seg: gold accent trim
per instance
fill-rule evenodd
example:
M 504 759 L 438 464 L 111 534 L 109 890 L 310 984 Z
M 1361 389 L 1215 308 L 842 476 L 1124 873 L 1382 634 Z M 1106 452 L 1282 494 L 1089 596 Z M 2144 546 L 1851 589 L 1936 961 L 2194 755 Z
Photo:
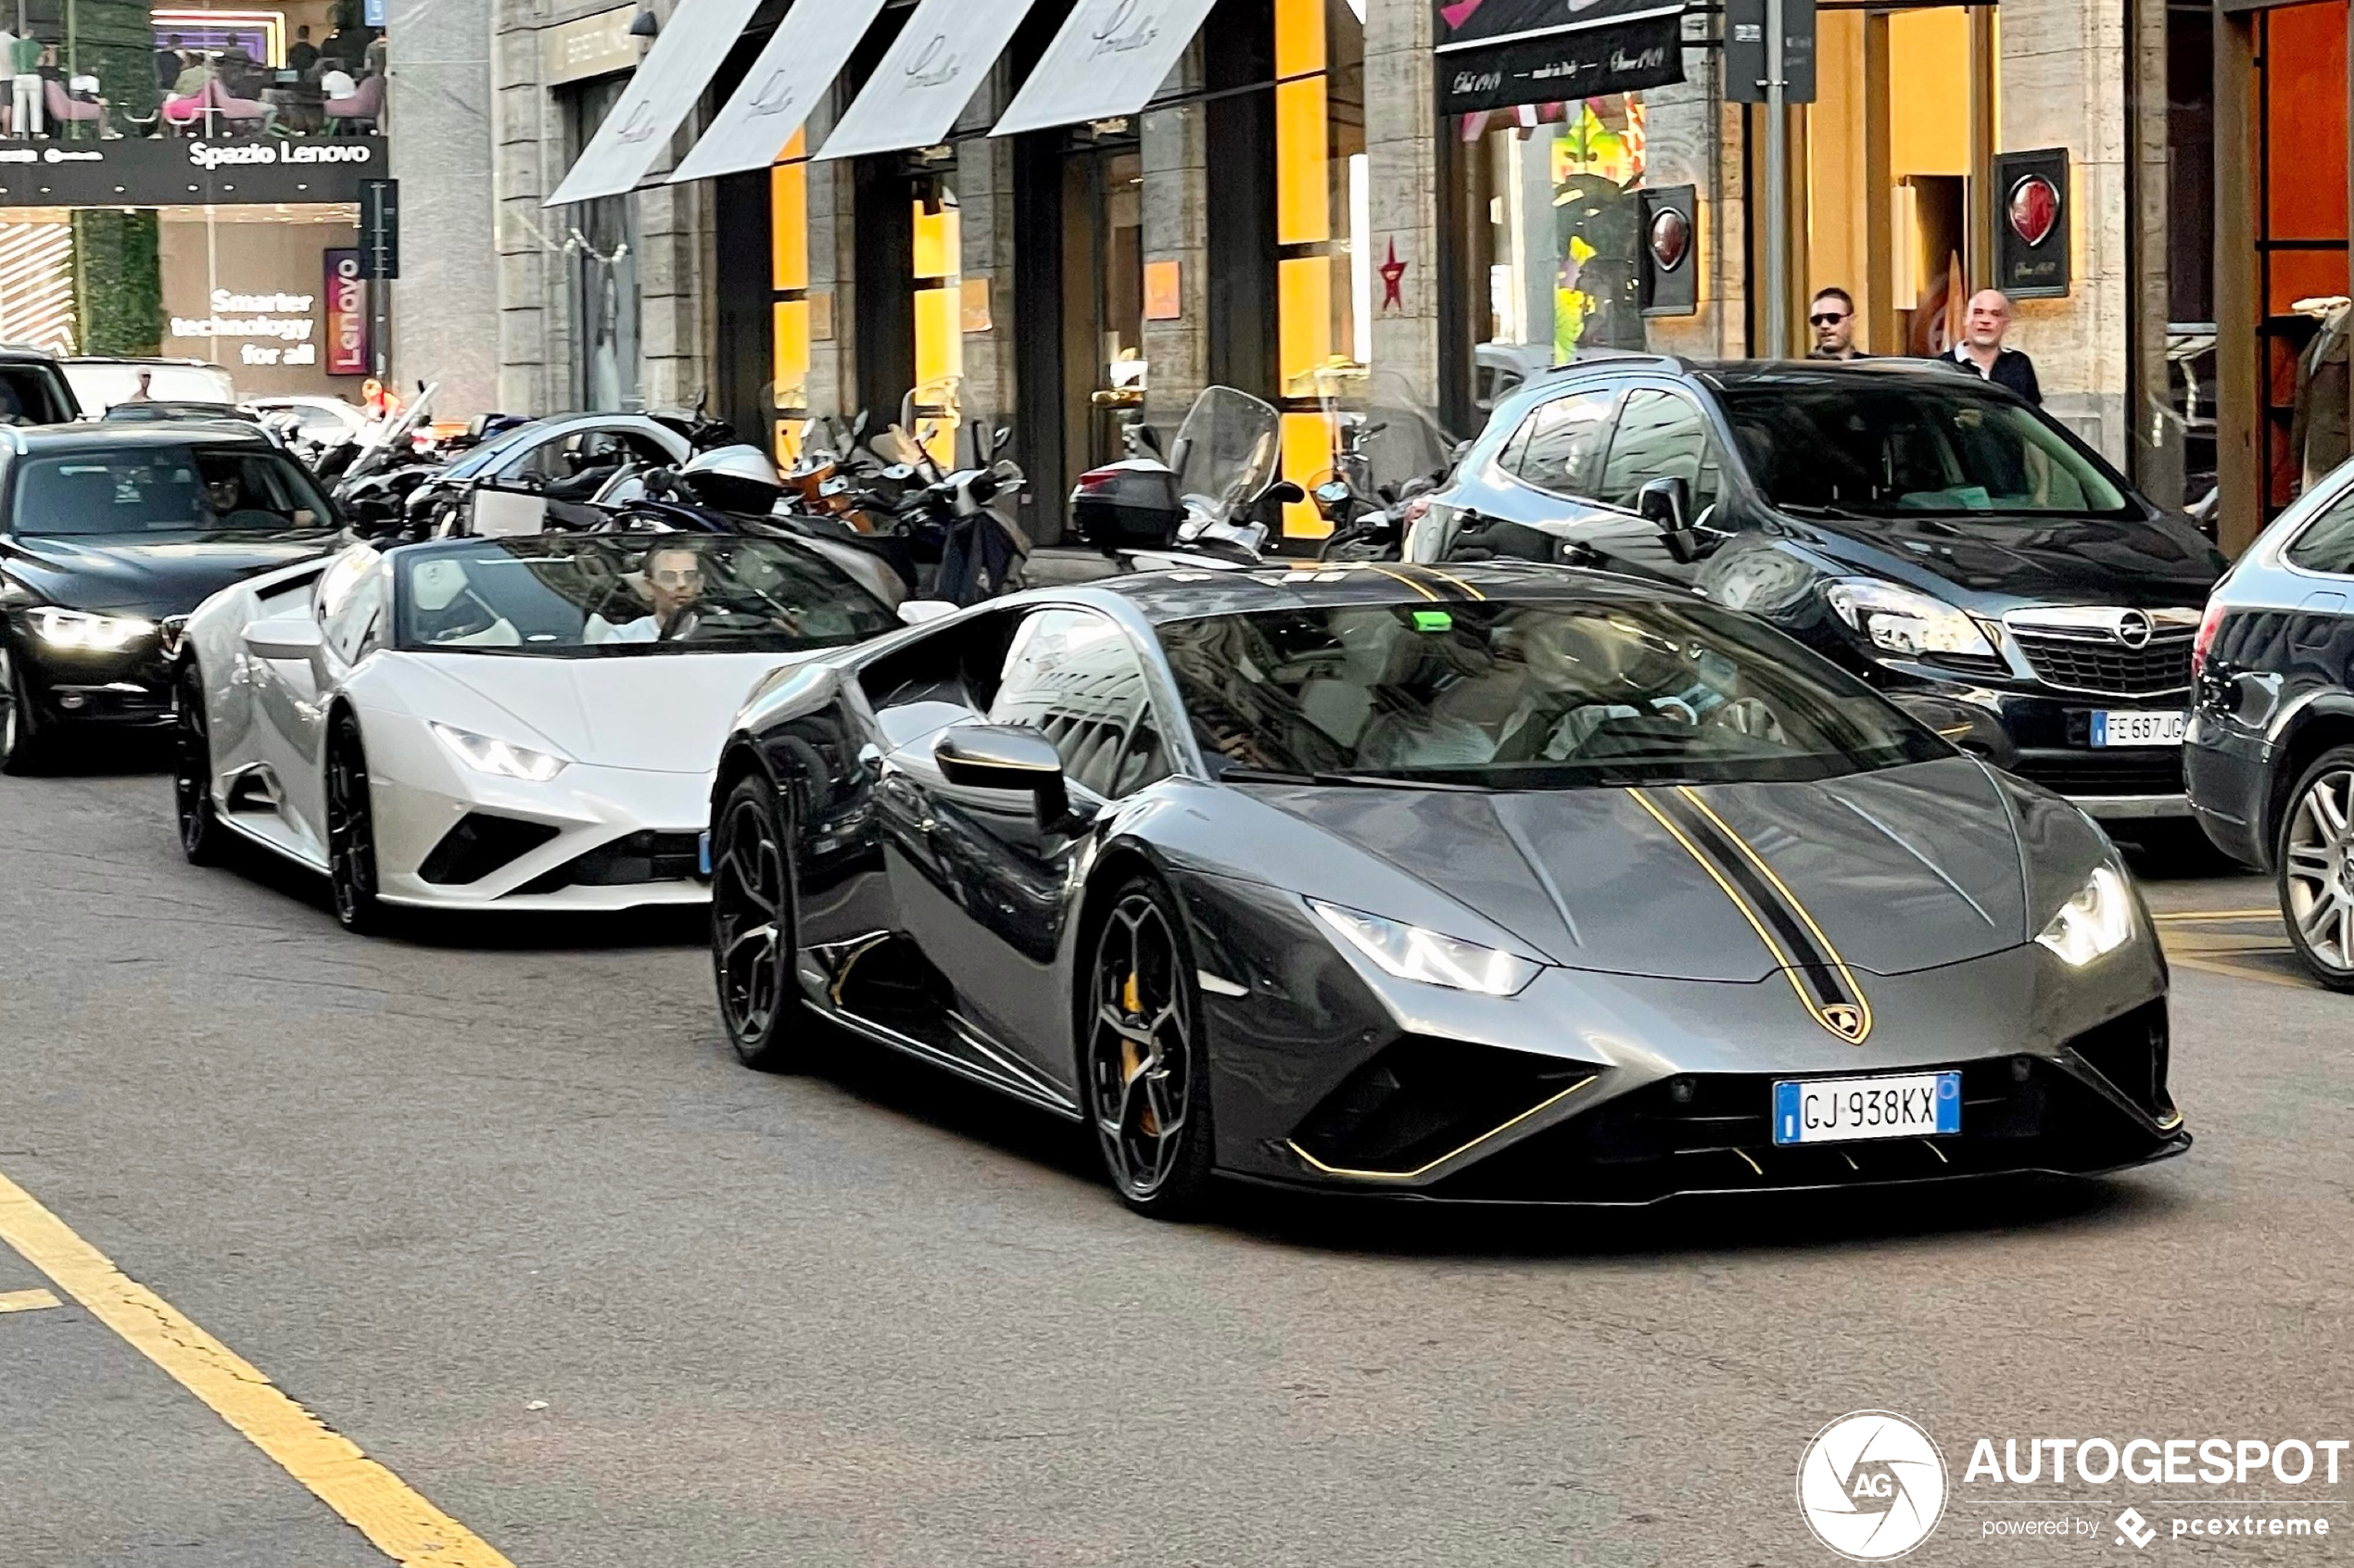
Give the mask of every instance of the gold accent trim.
M 1950 1160 L 1937 1145 L 1934 1142 L 1926 1138 L 1918 1140 L 1940 1158 L 1941 1163 L 1950 1165 Z
M 1487 596 L 1475 587 L 1453 575 L 1428 564 L 1417 563 L 1421 570 L 1460 589 L 1474 601 L 1485 601 Z
M 1321 1173 L 1369 1181 L 1397 1182 L 1415 1179 L 1507 1132 L 1599 1080 L 1598 1073 L 1585 1078 L 1489 1131 L 1413 1170 L 1405 1171 L 1382 1171 L 1333 1167 L 1323 1163 L 1289 1138 L 1285 1141 L 1292 1152 Z
M 1761 1176 L 1763 1175 L 1762 1166 L 1742 1149 L 1733 1148 L 1732 1152 L 1752 1169 L 1753 1172 Z
M 1676 787 L 1684 797 L 1733 841 L 1802 920 L 1829 959 L 1862 1016 L 1854 1030 L 1840 1028 L 1808 998 L 1808 1009 L 1825 1028 L 1852 1044 L 1860 1046 L 1872 1031 L 1873 1019 L 1868 998 L 1838 951 L 1807 909 L 1755 850 L 1688 785 Z
M 858 961 L 869 952 L 890 940 L 891 932 L 881 932 L 869 937 L 858 944 L 846 955 L 829 990 L 829 1002 L 838 1010 L 842 1005 L 842 994 L 851 972 Z
M 1712 879 L 1754 930 L 1803 1005 L 1812 1017 L 1816 1010 L 1797 975 L 1793 962 L 1746 901 L 1691 840 L 1637 789 L 1629 786 L 1626 791 L 1685 849 L 1693 861 Z
M 2156 1125 L 2162 1131 L 2171 1131 L 2183 1125 L 2185 1117 L 2178 1108 L 2165 1118 L 2157 1120 Z
M 2153 921 L 2160 923 L 2218 923 L 2279 919 L 2281 913 L 2278 905 L 2256 910 L 2182 911 L 2158 912 L 2151 914 Z
M 1400 573 L 1377 563 L 1363 563 L 1367 568 L 1411 588 L 1428 601 L 1438 601 L 1441 597 L 1425 586 Z

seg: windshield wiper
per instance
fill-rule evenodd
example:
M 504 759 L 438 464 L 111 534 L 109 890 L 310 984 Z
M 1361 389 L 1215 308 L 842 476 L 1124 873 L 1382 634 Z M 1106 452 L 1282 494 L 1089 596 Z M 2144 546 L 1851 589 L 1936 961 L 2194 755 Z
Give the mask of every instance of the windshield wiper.
M 1486 786 L 1415 778 L 1394 775 L 1328 771 L 1303 773 L 1228 765 L 1219 776 L 1220 781 L 1371 788 L 1388 788 L 1462 792 L 1487 792 Z

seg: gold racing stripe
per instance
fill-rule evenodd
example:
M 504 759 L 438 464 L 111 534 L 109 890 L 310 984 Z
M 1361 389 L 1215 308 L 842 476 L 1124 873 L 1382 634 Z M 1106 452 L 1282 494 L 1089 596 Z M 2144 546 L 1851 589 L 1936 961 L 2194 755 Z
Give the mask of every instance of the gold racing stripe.
M 1702 813 L 1744 854 L 1774 889 L 1789 909 L 1801 919 L 1835 971 L 1845 992 L 1861 1014 L 1853 1030 L 1842 1028 L 1821 1016 L 1820 1010 L 1810 1007 L 1828 1029 L 1859 1046 L 1872 1029 L 1872 1015 L 1867 996 L 1834 945 L 1808 910 L 1746 839 L 1723 819 L 1690 786 L 1677 786 L 1678 792 Z
M 1868 1004 L 1826 941 L 1822 950 L 1830 956 L 1844 982 L 1846 994 L 1855 999 L 1851 1008 L 1838 1003 L 1853 1020 L 1835 1019 L 1810 992 L 1799 966 L 1775 934 L 1763 916 L 1714 862 L 1713 858 L 1638 788 L 1628 787 L 1626 792 L 1654 818 L 1712 879 L 1755 932 L 1803 1007 L 1818 1025 L 1851 1044 L 1860 1044 L 1871 1027 Z M 1711 811 L 1707 817 L 1751 858 L 1786 898 L 1788 891 L 1755 856 L 1754 852 Z M 1792 898 L 1790 904 L 1820 942 L 1819 929 Z
M 1427 564 L 1417 563 L 1419 570 L 1454 587 L 1474 601 L 1485 601 L 1487 596 L 1474 586 L 1437 568 Z
M 1436 601 L 1442 597 L 1426 586 L 1401 573 L 1381 564 L 1371 563 L 1363 563 L 1366 567 L 1383 575 L 1411 588 L 1426 600 Z

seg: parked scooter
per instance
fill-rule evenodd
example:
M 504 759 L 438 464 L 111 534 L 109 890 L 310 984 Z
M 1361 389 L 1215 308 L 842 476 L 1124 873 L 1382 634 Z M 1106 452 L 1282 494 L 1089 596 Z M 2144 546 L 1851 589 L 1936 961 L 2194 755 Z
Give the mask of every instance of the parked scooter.
M 1198 395 L 1165 455 L 1150 425 L 1133 420 L 1123 430 L 1124 459 L 1082 474 L 1069 499 L 1073 523 L 1082 537 L 1131 570 L 1207 569 L 1239 570 L 1259 566 L 1267 539 L 1280 527 L 1283 506 L 1306 499 L 1297 484 L 1276 477 L 1281 460 L 1281 417 L 1271 404 L 1230 386 L 1210 386 Z
M 1407 527 L 1427 504 L 1424 499 L 1445 483 L 1469 444 L 1452 438 L 1396 373 L 1367 373 L 1360 366 L 1343 364 L 1317 373 L 1319 395 L 1335 452 L 1334 470 L 1310 491 L 1331 530 L 1318 550 L 1318 559 L 1329 562 L 1400 560 Z

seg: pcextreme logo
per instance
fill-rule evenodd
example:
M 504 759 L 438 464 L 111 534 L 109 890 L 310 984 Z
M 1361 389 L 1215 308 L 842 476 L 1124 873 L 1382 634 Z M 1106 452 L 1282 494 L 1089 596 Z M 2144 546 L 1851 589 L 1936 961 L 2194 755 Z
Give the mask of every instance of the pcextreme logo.
M 1948 1482 L 1943 1456 L 1929 1434 L 1909 1419 L 1887 1410 L 1863 1410 L 1838 1418 L 1822 1428 L 1808 1444 L 1800 1461 L 1796 1492 L 1801 1511 L 1813 1533 L 1830 1550 L 1854 1562 L 1887 1562 L 1910 1552 L 1933 1532 L 1945 1508 Z

